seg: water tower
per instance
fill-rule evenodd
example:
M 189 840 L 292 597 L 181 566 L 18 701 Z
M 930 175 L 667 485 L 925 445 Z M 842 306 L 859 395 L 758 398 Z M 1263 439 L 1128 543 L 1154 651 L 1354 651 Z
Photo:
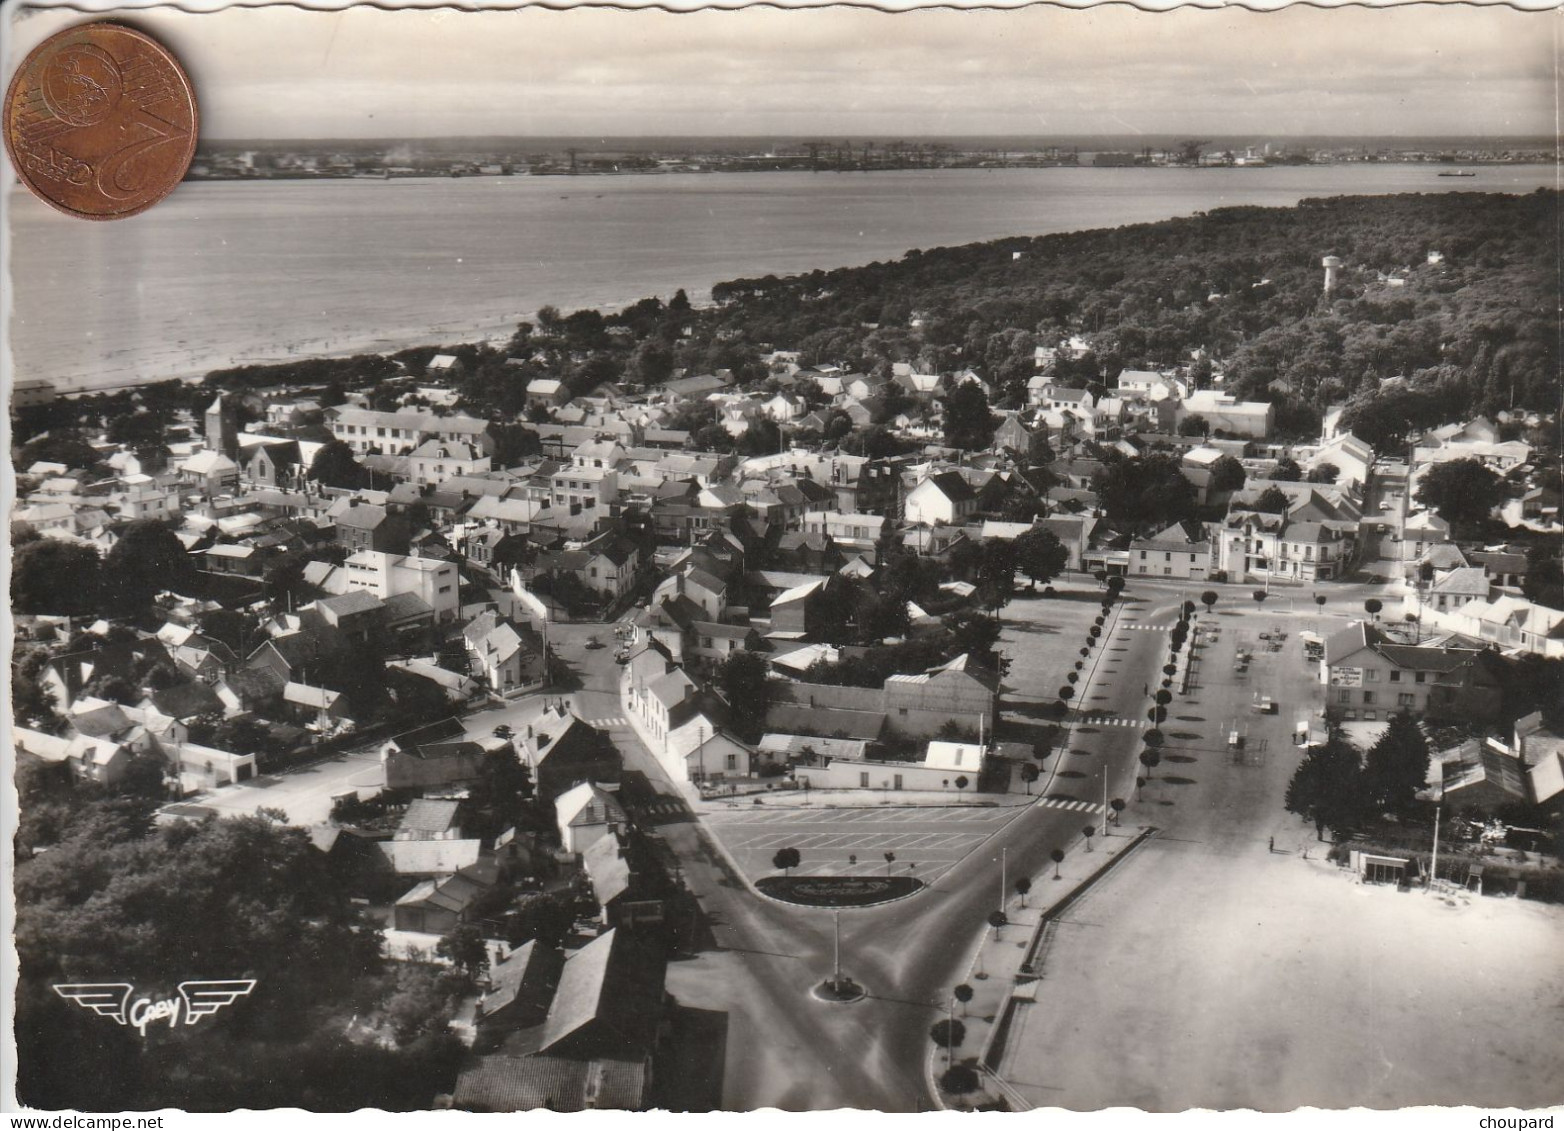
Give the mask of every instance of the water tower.
M 1321 261 L 1325 270 L 1324 285 L 1324 290 L 1327 294 L 1334 288 L 1342 261 L 1338 256 L 1327 256 Z

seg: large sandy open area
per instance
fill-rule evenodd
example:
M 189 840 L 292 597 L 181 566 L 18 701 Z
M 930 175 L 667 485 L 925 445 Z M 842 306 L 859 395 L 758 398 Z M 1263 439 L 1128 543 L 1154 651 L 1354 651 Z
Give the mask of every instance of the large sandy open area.
M 1292 715 L 1316 704 L 1319 688 L 1308 686 L 1292 641 L 1239 684 L 1226 675 L 1237 637 L 1270 629 L 1276 617 L 1267 616 L 1221 618 L 1223 641 L 1210 657 L 1202 689 L 1173 703 L 1165 761 L 1123 822 L 1162 830 L 1139 853 L 1067 912 L 1049 941 L 1036 1003 L 1022 1007 L 1001 1073 L 1035 1105 L 1085 1110 L 1124 1105 L 1154 1110 L 1450 1105 L 1538 1107 L 1563 1103 L 1564 908 L 1467 894 L 1444 897 L 1357 884 L 1349 872 L 1325 861 L 1313 829 L 1281 809 L 1285 786 L 1300 757 L 1286 735 Z M 1222 747 L 1221 730 L 1238 718 L 1248 723 L 1250 757 L 1235 762 Z M 1256 692 L 1277 694 L 1282 710 L 1269 717 L 1253 714 L 1248 701 Z
M 1023 1010 L 1004 1075 L 1035 1104 L 1085 1110 L 1122 1105 L 1162 1111 L 1190 1108 L 1289 1110 L 1298 1106 L 1387 1108 L 1424 1105 L 1547 1106 L 1564 1101 L 1564 1049 L 1558 1019 L 1564 996 L 1564 915 L 1551 906 L 1471 896 L 1448 899 L 1355 884 L 1336 866 L 1258 847 L 1236 856 L 1197 842 L 1157 839 L 1068 913 L 1054 937 L 1037 1003 Z

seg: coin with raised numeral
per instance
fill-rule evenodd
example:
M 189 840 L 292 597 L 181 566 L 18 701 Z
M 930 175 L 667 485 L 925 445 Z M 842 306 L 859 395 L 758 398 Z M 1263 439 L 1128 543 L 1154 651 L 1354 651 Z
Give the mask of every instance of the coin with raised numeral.
M 63 213 L 94 220 L 118 219 L 142 212 L 169 194 L 185 176 L 196 149 L 199 119 L 194 93 L 184 70 L 165 48 L 141 32 L 113 23 L 91 23 L 57 33 L 31 51 L 7 89 L 3 123 L 5 147 L 18 177 L 36 195 Z

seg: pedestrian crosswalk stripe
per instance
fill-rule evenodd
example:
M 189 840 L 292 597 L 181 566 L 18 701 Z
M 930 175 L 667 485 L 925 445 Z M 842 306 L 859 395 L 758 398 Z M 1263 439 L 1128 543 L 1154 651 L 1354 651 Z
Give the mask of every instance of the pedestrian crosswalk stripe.
M 596 718 L 588 719 L 584 720 L 590 725 L 599 729 L 625 725 L 626 721 L 623 716 L 612 716 L 614 717 Z
M 640 807 L 643 812 L 658 815 L 672 815 L 684 812 L 683 806 L 676 802 L 670 801 L 661 801 L 648 804 Z
M 1088 715 L 1082 717 L 1079 721 L 1081 725 L 1102 726 L 1115 726 L 1133 728 L 1144 728 L 1148 726 L 1147 722 L 1143 720 L 1131 719 L 1114 716 L 1096 716 Z
M 1059 797 L 1045 797 L 1038 803 L 1045 807 L 1081 812 L 1101 813 L 1103 808 L 1100 804 L 1091 803 L 1071 798 Z
M 1120 630 L 1156 632 L 1166 632 L 1170 631 L 1169 626 L 1162 626 L 1146 624 L 1133 623 L 1129 624 L 1121 624 L 1116 627 Z

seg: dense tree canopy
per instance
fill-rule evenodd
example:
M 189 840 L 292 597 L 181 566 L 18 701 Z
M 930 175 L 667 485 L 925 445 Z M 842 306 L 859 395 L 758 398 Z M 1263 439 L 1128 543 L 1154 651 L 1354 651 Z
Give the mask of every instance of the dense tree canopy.
M 1477 460 L 1467 458 L 1435 464 L 1423 471 L 1416 497 L 1418 502 L 1435 510 L 1439 516 L 1454 526 L 1470 526 L 1484 523 L 1491 511 L 1503 501 L 1504 493 L 1501 480 L 1497 474 Z
M 102 563 L 96 547 L 50 538 L 40 538 L 17 546 L 12 559 L 11 598 L 13 610 L 20 613 L 64 615 L 86 615 L 96 612 L 99 606 Z
M 1312 820 L 1321 839 L 1327 828 L 1339 837 L 1351 831 L 1366 809 L 1360 753 L 1338 728 L 1333 728 L 1326 742 L 1309 748 L 1289 783 L 1284 802 L 1286 810 Z
M 129 524 L 105 560 L 102 579 L 106 609 L 121 615 L 133 615 L 146 607 L 157 593 L 169 590 L 189 594 L 195 583 L 196 571 L 184 546 L 167 523 L 155 520 L 140 520 Z
M 990 411 L 988 400 L 981 387 L 973 381 L 959 383 L 945 398 L 945 441 L 949 446 L 970 451 L 987 449 L 991 444 L 1000 419 Z
M 1427 741 L 1420 727 L 1407 711 L 1401 711 L 1392 717 L 1386 729 L 1367 753 L 1364 764 L 1363 782 L 1368 802 L 1381 811 L 1394 811 L 1404 809 L 1412 803 L 1415 794 L 1426 786 L 1430 755 Z
M 754 652 L 738 651 L 724 661 L 717 669 L 717 685 L 722 691 L 732 712 L 735 733 L 746 742 L 758 742 L 764 729 L 764 722 L 770 698 L 767 676 L 768 667 L 763 657 Z
M 1237 490 L 1245 484 L 1246 474 L 1242 463 L 1232 456 L 1222 455 L 1212 466 L 1209 487 L 1213 492 L 1224 492 Z
M 907 253 L 900 261 L 792 277 L 731 280 L 713 289 L 720 328 L 754 341 L 796 343 L 808 362 L 843 361 L 868 371 L 881 360 L 980 365 L 1002 384 L 1008 372 L 1028 372 L 1032 348 L 1083 331 L 1094 336 L 1092 354 L 1057 366 L 1053 376 L 1066 381 L 1111 380 L 1119 368 L 1184 365 L 1194 349 L 1223 360 L 1228 392 L 1277 403 L 1278 426 L 1288 434 L 1314 431 L 1325 406 L 1348 399 L 1371 444 L 1400 429 L 1516 406 L 1545 410 L 1555 406 L 1558 347 L 1546 313 L 1556 308 L 1552 229 L 1558 209 L 1555 194 L 1542 191 L 1522 197 L 1455 193 L 1304 200 L 1297 208 L 1228 207 L 1187 219 Z M 1349 265 L 1335 291 L 1321 300 L 1320 255 L 1337 254 Z M 1414 267 L 1404 287 L 1390 291 L 1377 274 Z M 1368 407 L 1382 396 L 1404 402 L 1380 415 Z M 1425 264 L 1430 248 L 1443 251 L 1443 263 Z M 909 326 L 913 313 L 922 314 L 921 332 Z M 1399 376 L 1403 394 L 1384 383 Z
M 1109 518 L 1137 524 L 1165 524 L 1194 518 L 1196 509 L 1195 488 L 1182 473 L 1178 457 L 1164 453 L 1153 453 L 1131 459 L 1111 452 L 1104 461 L 1104 465 L 1093 477 L 1092 486 Z
M 1014 541 L 1018 571 L 1030 579 L 1034 587 L 1039 582 L 1046 584 L 1063 571 L 1068 563 L 1069 551 L 1052 531 L 1041 527 L 1035 527 L 1017 537 Z
M 316 453 L 310 464 L 309 477 L 325 486 L 352 489 L 363 487 L 368 483 L 368 476 L 363 466 L 359 464 L 351 447 L 341 440 L 334 440 L 323 445 Z

